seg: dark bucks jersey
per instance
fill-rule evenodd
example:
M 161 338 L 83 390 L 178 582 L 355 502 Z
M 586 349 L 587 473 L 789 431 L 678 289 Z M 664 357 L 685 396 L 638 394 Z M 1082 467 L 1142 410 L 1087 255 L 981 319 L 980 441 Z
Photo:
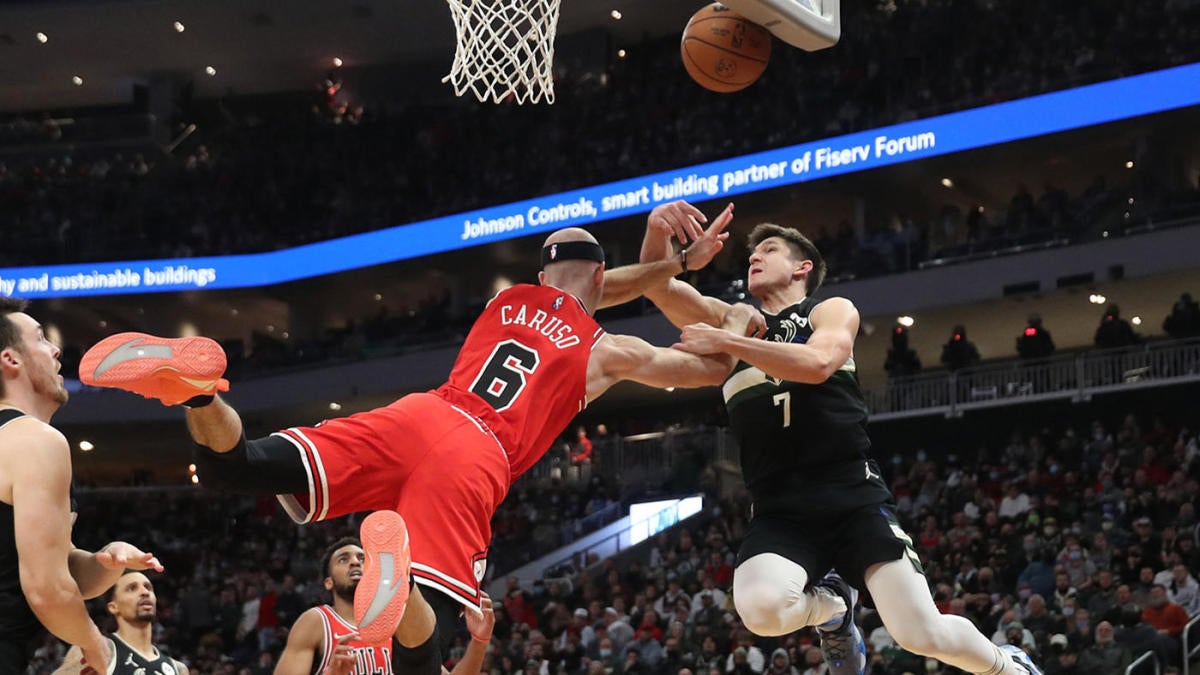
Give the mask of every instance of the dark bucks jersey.
M 823 383 L 814 385 L 775 379 L 745 362 L 738 363 L 722 387 L 732 427 L 739 443 L 743 476 L 755 503 L 755 512 L 801 509 L 805 511 L 848 508 L 889 500 L 890 496 L 873 463 L 868 463 L 867 413 L 852 357 Z M 788 343 L 805 343 L 813 333 L 808 316 L 817 302 L 807 298 L 775 315 L 764 313 L 768 329 L 764 339 Z M 847 492 L 848 487 L 869 484 L 870 489 Z

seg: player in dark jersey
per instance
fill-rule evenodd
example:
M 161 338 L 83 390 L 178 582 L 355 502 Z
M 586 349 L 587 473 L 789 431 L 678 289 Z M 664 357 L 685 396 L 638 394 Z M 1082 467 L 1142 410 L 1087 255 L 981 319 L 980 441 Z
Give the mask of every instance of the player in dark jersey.
M 186 665 L 162 653 L 153 643 L 153 625 L 157 615 L 157 600 L 152 581 L 140 572 L 130 572 L 121 577 L 109 592 L 106 609 L 116 619 L 117 629 L 108 641 L 113 655 L 109 672 L 113 675 L 188 675 L 189 671 Z M 79 673 L 83 670 L 82 651 L 75 645 L 67 653 L 61 666 L 55 673 L 65 675 Z
M 414 663 L 409 653 L 407 663 L 398 659 L 403 653 L 395 650 L 391 642 L 384 645 L 370 645 L 360 640 L 355 628 L 353 607 L 355 590 L 363 574 L 365 554 L 358 538 L 345 538 L 334 543 L 323 556 L 321 566 L 324 587 L 332 593 L 332 603 L 311 608 L 302 614 L 290 630 L 287 644 L 275 672 L 281 675 L 377 675 L 437 673 L 447 674 L 436 653 L 424 655 Z M 490 599 L 485 595 L 479 612 L 466 611 L 467 627 L 473 639 L 452 672 L 464 675 L 478 675 L 495 622 Z M 418 587 L 414 586 L 394 639 L 407 641 L 411 644 L 423 644 L 436 628 L 436 617 Z
M 81 647 L 91 663 L 102 666 L 108 662 L 110 648 L 88 615 L 83 599 L 97 597 L 114 584 L 126 566 L 134 569 L 161 568 L 154 556 L 123 542 L 112 542 L 95 554 L 72 547 L 70 536 L 73 517 L 69 494 L 71 478 L 70 451 L 65 437 L 48 423 L 50 418 L 69 399 L 60 371 L 59 348 L 47 339 L 39 323 L 25 312 L 25 302 L 0 295 L 0 673 L 23 673 L 35 642 L 40 642 L 43 627 L 65 642 Z
M 645 292 L 682 331 L 680 348 L 699 354 L 727 353 L 739 360 L 722 388 L 732 427 L 739 440 L 744 478 L 753 499 L 752 521 L 741 548 L 734 579 L 735 606 L 747 627 L 760 635 L 782 635 L 810 625 L 821 628 L 826 659 L 836 675 L 858 675 L 865 667 L 865 648 L 852 616 L 856 589 L 867 589 L 883 622 L 897 643 L 909 651 L 938 659 L 970 673 L 993 675 L 1028 675 L 1039 672 L 1023 651 L 1009 647 L 997 648 L 965 618 L 938 613 L 910 538 L 895 521 L 892 496 L 868 454 L 867 411 L 858 384 L 852 350 L 860 320 L 854 305 L 846 298 L 811 299 L 825 275 L 825 265 L 817 248 L 795 229 L 762 223 L 751 232 L 747 288 L 760 303 L 768 328 L 765 339 L 746 338 L 717 328 L 729 306 L 675 279 Z M 642 260 L 654 260 L 670 255 L 671 223 L 651 219 L 644 241 Z M 841 577 L 821 577 L 833 567 Z
M 606 334 L 591 316 L 598 307 L 634 298 L 646 284 L 706 265 L 723 246 L 731 207 L 675 259 L 604 272 L 603 251 L 590 233 L 573 228 L 552 233 L 542 249 L 541 285 L 516 285 L 493 297 L 469 332 L 446 384 L 431 392 L 408 395 L 387 406 L 309 428 L 292 428 L 247 443 L 240 418 L 216 393 L 229 385 L 222 379 L 224 355 L 217 343 L 200 337 L 169 340 L 138 334 L 112 335 L 88 351 L 81 364 L 81 379 L 90 384 L 122 388 L 170 403 L 185 403 L 189 428 L 197 445 L 198 476 L 205 485 L 251 494 L 276 494 L 296 522 L 311 522 L 363 510 L 395 510 L 405 517 L 411 537 L 412 573 L 420 586 L 439 591 L 428 596 L 448 637 L 462 605 L 478 607 L 490 535 L 490 520 L 514 480 L 533 465 L 581 409 L 617 382 L 628 379 L 659 387 L 718 385 L 733 363 L 727 356 L 703 357 L 653 346 L 635 337 Z M 394 632 L 394 622 L 366 620 L 376 585 L 363 583 L 357 589 L 356 615 L 362 638 L 380 642 Z M 369 572 L 373 547 L 366 540 Z

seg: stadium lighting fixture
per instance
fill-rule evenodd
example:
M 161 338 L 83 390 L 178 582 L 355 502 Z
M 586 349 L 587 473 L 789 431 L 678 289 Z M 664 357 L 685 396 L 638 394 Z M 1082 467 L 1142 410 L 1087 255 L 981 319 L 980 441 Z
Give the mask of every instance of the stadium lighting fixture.
M 79 449 L 84 452 L 88 452 L 93 450 L 95 446 L 91 442 L 86 440 L 81 440 L 78 445 Z
M 43 32 L 38 31 L 35 35 L 38 42 L 45 45 L 48 41 L 48 36 Z
M 907 315 L 902 315 L 897 318 L 897 323 L 907 328 L 913 326 L 915 322 L 914 317 Z

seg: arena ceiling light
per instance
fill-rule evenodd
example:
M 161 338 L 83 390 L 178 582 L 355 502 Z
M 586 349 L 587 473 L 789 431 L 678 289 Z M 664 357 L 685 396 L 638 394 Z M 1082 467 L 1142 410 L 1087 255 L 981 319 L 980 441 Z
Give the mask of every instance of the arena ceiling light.
M 617 53 L 618 59 L 622 59 L 626 58 L 627 54 L 626 50 L 624 49 L 619 49 Z
M 942 186 L 948 188 L 953 188 L 954 184 L 951 178 L 947 177 L 943 177 L 941 181 Z
M 328 406 L 331 411 L 339 411 L 342 409 L 342 405 L 337 402 L 330 402 Z
M 1101 294 L 1090 294 L 1089 297 L 1089 302 L 1098 305 L 1103 304 L 1108 300 L 1105 296 Z
M 72 83 L 76 86 L 82 86 L 84 82 L 83 77 L 76 75 L 71 78 Z
M 209 76 L 214 76 L 218 73 L 214 66 L 205 66 L 205 73 Z
M 907 328 L 913 326 L 915 322 L 914 317 L 907 315 L 902 315 L 897 318 L 897 322 L 898 324 Z
M 48 37 L 46 33 L 38 31 L 35 35 L 38 42 L 45 45 L 48 41 Z
M 177 20 L 173 22 L 173 26 L 174 30 L 178 33 L 182 33 L 186 30 L 186 26 L 180 21 Z
M 79 449 L 84 452 L 89 452 L 93 450 L 95 446 L 91 442 L 86 440 L 81 440 L 78 445 Z
M 343 60 L 339 57 L 334 57 L 332 60 L 333 66 L 336 68 L 340 68 L 343 64 Z
M 610 15 L 613 19 L 618 21 L 622 19 L 622 14 L 618 9 L 613 9 L 610 13 Z
M 1131 323 L 1136 326 L 1140 326 L 1142 324 L 1142 320 L 1140 316 L 1133 316 L 1131 319 Z
M 1129 169 L 1133 169 L 1134 167 L 1134 163 L 1131 159 L 1125 163 L 1125 168 Z

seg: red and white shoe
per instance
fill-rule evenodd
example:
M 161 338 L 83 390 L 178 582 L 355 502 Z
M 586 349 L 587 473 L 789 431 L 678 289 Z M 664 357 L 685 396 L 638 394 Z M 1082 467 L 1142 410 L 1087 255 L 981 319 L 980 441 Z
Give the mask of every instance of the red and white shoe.
M 404 614 L 410 593 L 410 579 L 411 557 L 407 527 L 402 517 L 393 511 L 377 511 L 365 518 L 360 529 L 360 536 L 365 554 L 364 571 L 355 591 L 354 614 L 360 638 L 363 642 L 373 645 L 389 644 Z
M 129 332 L 112 335 L 93 346 L 83 357 L 79 368 L 80 380 L 86 385 L 121 389 L 160 401 L 165 405 L 177 405 L 199 395 L 212 395 L 229 389 L 229 382 L 222 378 L 227 365 L 226 355 L 218 343 L 205 337 L 162 338 L 140 333 Z

